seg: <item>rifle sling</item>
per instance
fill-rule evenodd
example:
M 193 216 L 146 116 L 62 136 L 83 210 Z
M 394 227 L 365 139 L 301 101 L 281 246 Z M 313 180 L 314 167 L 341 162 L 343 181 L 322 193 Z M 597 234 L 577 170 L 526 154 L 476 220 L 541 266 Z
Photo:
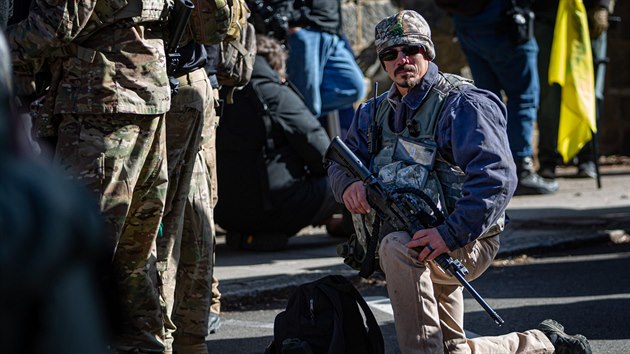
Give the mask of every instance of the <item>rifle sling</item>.
M 365 259 L 363 261 L 360 268 L 359 275 L 363 278 L 367 279 L 374 271 L 375 267 L 375 263 L 377 248 L 379 237 L 380 231 L 381 217 L 377 214 L 374 221 L 367 250 L 366 251 Z

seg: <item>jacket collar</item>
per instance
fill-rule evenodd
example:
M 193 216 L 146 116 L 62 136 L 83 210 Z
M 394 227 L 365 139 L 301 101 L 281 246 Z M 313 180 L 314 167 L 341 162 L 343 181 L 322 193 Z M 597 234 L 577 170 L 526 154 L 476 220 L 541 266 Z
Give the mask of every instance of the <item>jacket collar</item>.
M 279 83 L 280 79 L 276 71 L 273 70 L 273 69 L 263 56 L 257 54 L 256 56 L 253 67 L 252 75 L 252 79 L 268 79 Z

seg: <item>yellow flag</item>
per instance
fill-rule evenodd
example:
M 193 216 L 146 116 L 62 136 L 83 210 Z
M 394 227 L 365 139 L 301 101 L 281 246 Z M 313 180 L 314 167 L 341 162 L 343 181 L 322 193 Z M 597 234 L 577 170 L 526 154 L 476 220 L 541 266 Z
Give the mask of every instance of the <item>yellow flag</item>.
M 562 88 L 562 100 L 560 110 L 558 140 L 557 148 L 566 163 L 580 151 L 583 146 L 591 140 L 592 133 L 596 132 L 596 102 L 594 88 L 594 78 L 593 63 L 586 11 L 581 0 L 560 0 L 555 27 L 549 69 L 549 84 L 558 83 Z

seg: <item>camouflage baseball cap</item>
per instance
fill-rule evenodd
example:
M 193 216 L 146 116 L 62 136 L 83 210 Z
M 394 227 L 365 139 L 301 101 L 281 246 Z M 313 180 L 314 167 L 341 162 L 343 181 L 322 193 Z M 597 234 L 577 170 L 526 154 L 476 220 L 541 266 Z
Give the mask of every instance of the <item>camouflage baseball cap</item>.
M 375 29 L 375 42 L 377 54 L 390 47 L 402 45 L 419 45 L 423 47 L 428 56 L 432 61 L 435 57 L 435 52 L 434 45 L 431 40 L 431 31 L 427 22 L 420 14 L 412 10 L 404 10 L 394 15 L 387 18 L 378 23 Z

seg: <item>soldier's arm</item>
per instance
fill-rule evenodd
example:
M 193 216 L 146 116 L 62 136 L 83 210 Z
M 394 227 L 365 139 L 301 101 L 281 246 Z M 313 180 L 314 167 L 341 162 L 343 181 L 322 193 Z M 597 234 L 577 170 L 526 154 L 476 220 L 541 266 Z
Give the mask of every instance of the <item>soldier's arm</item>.
M 35 66 L 36 66 L 34 61 L 23 61 L 17 65 L 13 64 L 13 72 L 14 94 L 18 97 L 24 98 L 28 98 L 25 102 L 21 102 L 21 104 L 26 104 L 33 98 L 36 93 L 35 72 Z

